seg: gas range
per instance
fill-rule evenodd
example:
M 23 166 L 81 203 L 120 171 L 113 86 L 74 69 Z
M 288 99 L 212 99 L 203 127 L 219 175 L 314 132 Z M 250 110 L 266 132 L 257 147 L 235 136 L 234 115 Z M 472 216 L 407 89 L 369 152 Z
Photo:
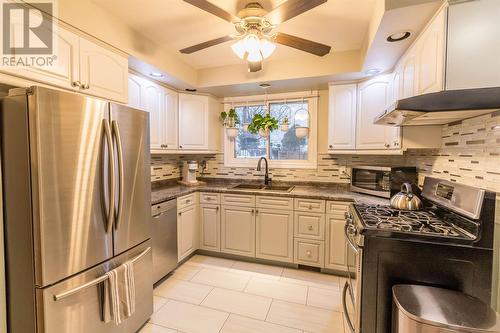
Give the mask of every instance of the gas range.
M 473 241 L 478 238 L 479 226 L 477 222 L 465 218 L 439 208 L 433 205 L 418 211 L 408 211 L 395 209 L 389 206 L 364 204 L 353 204 L 354 212 L 359 216 L 360 230 L 360 234 L 367 230 L 374 230 L 379 231 L 380 235 L 390 235 L 395 236 L 399 234 L 404 234 L 422 237 L 438 237 L 438 239 L 453 239 L 458 240 Z

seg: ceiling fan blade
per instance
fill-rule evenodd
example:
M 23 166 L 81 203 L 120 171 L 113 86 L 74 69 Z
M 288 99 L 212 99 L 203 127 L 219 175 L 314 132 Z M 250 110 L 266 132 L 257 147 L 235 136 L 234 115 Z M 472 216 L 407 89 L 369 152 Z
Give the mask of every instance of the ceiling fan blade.
M 266 15 L 267 19 L 273 24 L 279 24 L 314 8 L 328 1 L 329 0 L 289 0 L 274 9 Z
M 330 46 L 312 41 L 295 36 L 282 33 L 278 33 L 275 38 L 275 42 L 281 44 L 294 48 L 319 56 L 323 56 L 329 53 L 331 49 Z
M 221 18 L 229 22 L 236 22 L 241 20 L 237 17 L 238 16 L 233 15 L 218 7 L 206 0 L 183 0 L 186 2 L 192 5 Z
M 262 62 L 260 61 L 258 62 L 248 62 L 248 71 L 251 72 L 257 72 L 261 70 L 262 68 Z
M 223 43 L 229 41 L 233 39 L 233 37 L 228 35 L 229 36 L 226 36 L 214 39 L 198 44 L 185 48 L 180 50 L 181 53 L 186 54 L 190 54 L 203 49 Z

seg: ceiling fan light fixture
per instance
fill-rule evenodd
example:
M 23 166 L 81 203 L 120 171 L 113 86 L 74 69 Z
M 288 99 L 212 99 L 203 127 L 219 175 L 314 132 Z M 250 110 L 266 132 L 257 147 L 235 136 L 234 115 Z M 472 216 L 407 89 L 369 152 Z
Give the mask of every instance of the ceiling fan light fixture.
M 260 52 L 261 52 L 264 59 L 268 58 L 274 52 L 276 48 L 276 45 L 267 39 L 265 38 L 264 38 L 260 40 Z
M 245 44 L 246 50 L 248 53 L 255 53 L 260 51 L 260 40 L 258 36 L 254 34 L 251 33 L 246 36 L 244 40 L 245 40 Z
M 248 53 L 248 55 L 246 59 L 249 62 L 259 62 L 263 60 L 263 57 L 260 51 L 261 50 L 256 50 L 258 51 L 253 51 Z
M 246 45 L 245 40 L 241 39 L 239 41 L 231 45 L 231 47 L 234 53 L 241 59 L 245 59 L 245 56 L 247 52 L 246 49 Z

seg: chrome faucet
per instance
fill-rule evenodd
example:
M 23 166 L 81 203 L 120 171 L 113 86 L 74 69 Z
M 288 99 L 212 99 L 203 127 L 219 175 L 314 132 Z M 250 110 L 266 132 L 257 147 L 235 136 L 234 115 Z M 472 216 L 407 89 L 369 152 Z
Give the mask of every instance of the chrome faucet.
M 256 171 L 261 171 L 261 163 L 263 159 L 265 162 L 265 176 L 264 181 L 265 185 L 269 185 L 273 179 L 269 178 L 268 165 L 268 161 L 265 157 L 261 157 L 258 162 Z

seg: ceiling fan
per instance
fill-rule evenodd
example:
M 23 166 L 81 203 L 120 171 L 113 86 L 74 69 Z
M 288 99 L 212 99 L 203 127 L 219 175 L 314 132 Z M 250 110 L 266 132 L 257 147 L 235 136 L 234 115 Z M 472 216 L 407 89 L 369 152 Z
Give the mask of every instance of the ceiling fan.
M 240 58 L 247 61 L 249 72 L 256 72 L 262 69 L 262 60 L 270 56 L 276 48 L 275 42 L 319 56 L 324 56 L 330 52 L 330 46 L 280 32 L 272 33 L 277 25 L 314 8 L 329 0 L 289 0 L 268 12 L 257 2 L 250 2 L 236 16 L 227 12 L 206 0 L 183 0 L 188 3 L 234 24 L 237 34 L 224 36 L 182 49 L 181 53 L 188 54 L 232 40 L 238 41 L 230 47 Z

